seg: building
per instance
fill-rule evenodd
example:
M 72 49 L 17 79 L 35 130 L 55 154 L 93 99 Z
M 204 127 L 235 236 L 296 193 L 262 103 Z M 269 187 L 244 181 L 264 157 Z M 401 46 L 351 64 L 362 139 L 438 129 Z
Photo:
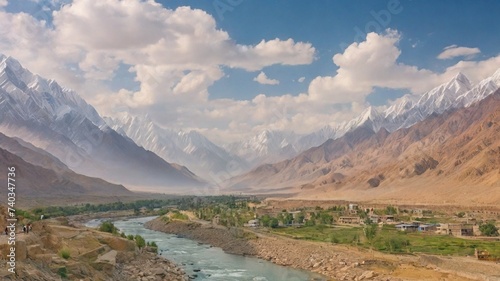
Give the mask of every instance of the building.
M 430 210 L 426 209 L 413 209 L 412 212 L 413 217 L 421 218 L 432 213 Z
M 338 222 L 338 223 L 343 224 L 360 224 L 361 220 L 360 217 L 347 216 L 346 216 L 339 217 Z
M 474 228 L 473 224 L 450 223 L 448 224 L 440 224 L 439 229 L 438 227 L 438 232 L 442 234 L 457 236 L 457 237 L 464 236 L 472 236 L 474 233 Z
M 385 223 L 390 223 L 395 221 L 395 219 L 394 215 L 385 215 L 381 217 L 380 216 L 380 220 Z
M 433 224 L 422 224 L 418 226 L 418 231 L 422 232 L 435 231 L 437 230 L 437 225 Z
M 408 224 L 402 223 L 404 224 L 400 224 L 396 225 L 396 229 L 400 231 L 411 232 L 417 231 L 419 228 L 419 226 L 415 224 Z
M 370 214 L 368 218 L 371 220 L 372 223 L 377 223 L 381 222 L 381 220 L 380 216 L 373 214 L 371 216 Z
M 258 227 L 259 225 L 259 220 L 257 219 L 253 219 L 255 220 L 249 220 L 247 224 L 244 224 L 245 227 Z
M 349 204 L 348 205 L 348 210 L 350 214 L 357 214 L 358 212 L 358 204 L 351 203 Z

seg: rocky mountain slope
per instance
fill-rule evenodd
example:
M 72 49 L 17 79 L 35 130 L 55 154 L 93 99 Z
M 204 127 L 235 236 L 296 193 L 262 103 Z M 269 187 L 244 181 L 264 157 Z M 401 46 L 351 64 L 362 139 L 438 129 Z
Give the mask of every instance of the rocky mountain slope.
M 495 73 L 474 86 L 465 75 L 460 73 L 447 82 L 419 96 L 411 95 L 406 95 L 398 99 L 385 110 L 380 112 L 373 107 L 369 107 L 357 117 L 349 121 L 335 125 L 327 126 L 317 131 L 304 135 L 297 135 L 292 132 L 265 131 L 249 139 L 223 146 L 232 153 L 251 161 L 255 165 L 266 163 L 274 163 L 291 158 L 308 149 L 320 145 L 329 139 L 337 139 L 361 126 L 368 127 L 376 132 L 383 128 L 390 132 L 403 128 L 407 128 L 423 120 L 434 113 L 440 114 L 447 110 L 467 106 L 481 100 L 500 87 L 500 69 Z
M 157 188 L 163 191 L 183 191 L 183 187 L 196 186 L 203 184 L 201 180 L 185 167 L 167 162 L 153 153 L 137 145 L 130 139 L 119 134 L 109 127 L 92 106 L 88 104 L 74 92 L 64 88 L 52 80 L 47 80 L 22 67 L 20 63 L 12 58 L 0 55 L 0 132 L 10 137 L 15 137 L 26 141 L 52 154 L 76 172 L 114 182 L 145 189 Z
M 383 128 L 376 133 L 370 123 L 360 127 L 335 140 L 330 140 L 319 146 L 312 148 L 289 160 L 270 165 L 263 165 L 246 174 L 232 179 L 229 183 L 233 190 L 275 190 L 281 186 L 300 193 L 299 197 L 312 198 L 330 198 L 404 200 L 450 202 L 487 203 L 500 202 L 500 193 L 494 191 L 500 188 L 500 90 L 493 94 L 489 93 L 484 100 L 477 102 L 466 108 L 448 110 L 441 114 L 433 113 L 426 119 L 408 128 L 403 128 L 391 133 Z

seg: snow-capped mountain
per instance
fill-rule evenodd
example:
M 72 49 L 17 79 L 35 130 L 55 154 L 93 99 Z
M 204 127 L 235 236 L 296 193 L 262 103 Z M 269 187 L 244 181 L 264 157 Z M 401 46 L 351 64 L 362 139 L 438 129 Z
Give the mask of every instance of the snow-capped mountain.
M 181 164 L 187 167 L 196 174 L 208 181 L 213 182 L 220 181 L 219 177 L 227 178 L 248 170 L 248 165 L 245 161 L 221 148 L 196 131 L 187 131 L 166 129 L 157 125 L 147 116 L 142 117 L 136 116 L 132 116 L 127 113 L 123 113 L 116 118 L 105 118 L 108 125 L 123 135 L 132 139 L 138 144 L 149 150 L 154 152 L 167 161 Z
M 176 164 L 170 164 L 153 153 L 138 146 L 131 140 L 122 136 L 107 126 L 105 122 L 93 107 L 87 103 L 73 91 L 63 88 L 53 80 L 48 80 L 30 72 L 14 59 L 0 55 L 0 132 L 10 137 L 16 137 L 43 149 L 55 156 L 74 171 L 90 176 L 99 177 L 114 182 L 143 187 L 164 186 L 189 186 L 201 184 L 199 179 L 187 169 Z
M 398 99 L 384 111 L 379 112 L 373 107 L 369 107 L 357 117 L 349 121 L 341 123 L 336 126 L 326 126 L 315 132 L 301 136 L 291 133 L 272 131 L 266 131 L 248 140 L 224 146 L 228 150 L 245 159 L 251 159 L 253 165 L 275 162 L 295 156 L 301 152 L 313 147 L 320 145 L 329 139 L 336 139 L 360 127 L 366 127 L 376 132 L 383 128 L 390 132 L 403 128 L 407 128 L 425 119 L 433 113 L 440 114 L 449 109 L 466 107 L 485 98 L 500 87 L 500 68 L 493 76 L 486 78 L 474 86 L 464 74 L 460 73 L 447 82 L 419 96 L 411 95 L 406 95 Z
M 287 132 L 264 130 L 263 132 L 246 140 L 229 144 L 223 146 L 226 150 L 246 160 L 253 166 L 265 163 L 271 163 L 286 159 L 294 156 L 300 152 L 297 143 L 299 136 L 292 132 Z

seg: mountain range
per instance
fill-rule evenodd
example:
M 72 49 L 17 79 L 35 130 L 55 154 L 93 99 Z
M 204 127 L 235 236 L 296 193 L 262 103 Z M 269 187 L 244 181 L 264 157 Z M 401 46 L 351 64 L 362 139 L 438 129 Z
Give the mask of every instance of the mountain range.
M 320 145 L 329 139 L 336 139 L 361 126 L 367 126 L 376 131 L 383 127 L 390 132 L 403 128 L 409 127 L 426 118 L 433 113 L 441 113 L 451 108 L 458 108 L 466 106 L 483 99 L 490 93 L 496 90 L 500 84 L 500 69 L 494 75 L 473 86 L 465 74 L 459 73 L 449 81 L 419 96 L 408 94 L 398 99 L 386 109 L 379 113 L 375 107 L 369 107 L 357 117 L 349 121 L 343 122 L 335 126 L 326 126 L 317 131 L 304 135 L 298 135 L 291 132 L 265 131 L 251 138 L 223 146 L 230 152 L 243 158 L 248 159 L 255 165 L 267 163 L 273 163 L 290 158 L 312 147 Z
M 22 67 L 20 63 L 13 58 L 0 55 L 0 132 L 9 137 L 14 137 L 25 141 L 53 155 L 75 172 L 92 177 L 98 177 L 111 182 L 123 184 L 137 189 L 176 192 L 184 192 L 186 188 L 203 185 L 205 183 L 185 167 L 167 162 L 155 154 L 139 146 L 130 139 L 111 129 L 92 106 L 88 104 L 73 91 L 62 87 L 56 81 L 45 79 Z
M 109 126 L 124 136 L 130 138 L 143 147 L 155 153 L 167 161 L 174 163 L 178 163 L 187 167 L 197 175 L 210 182 L 216 182 L 220 181 L 219 177 L 225 177 L 226 179 L 232 175 L 236 175 L 249 169 L 249 164 L 244 159 L 232 154 L 209 140 L 201 134 L 195 131 L 187 131 L 169 129 L 160 127 L 147 116 L 132 116 L 127 113 L 123 113 L 116 118 L 104 118 Z
M 401 128 L 391 132 L 383 126 L 376 131 L 377 125 L 384 122 L 380 115 L 370 114 L 362 124 L 339 138 L 329 140 L 300 154 L 294 158 L 273 164 L 262 165 L 243 175 L 238 176 L 228 181 L 229 190 L 239 190 L 243 192 L 297 192 L 299 198 L 365 200 L 382 200 L 413 203 L 423 202 L 472 204 L 483 203 L 492 204 L 500 202 L 500 195 L 497 191 L 500 185 L 500 90 L 484 86 L 498 80 L 498 72 L 454 99 L 469 107 L 459 107 L 442 96 L 446 87 L 438 87 L 422 97 L 421 101 L 432 99 L 442 104 L 449 103 L 448 109 L 442 112 L 427 110 L 428 117 L 407 128 Z M 418 111 L 409 107 L 400 112 L 406 113 Z M 420 113 L 429 107 L 422 106 Z
M 304 135 L 291 132 L 266 130 L 248 139 L 228 144 L 216 144 L 198 132 L 164 128 L 147 116 L 133 116 L 128 113 L 123 113 L 112 118 L 103 117 L 89 104 L 73 91 L 60 86 L 57 82 L 32 73 L 13 58 L 0 55 L 0 146 L 3 164 L 16 163 L 38 175 L 46 173 L 40 193 L 51 188 L 63 191 L 64 181 L 74 188 L 74 192 L 98 194 L 97 186 L 118 193 L 128 193 L 124 186 L 138 190 L 184 193 L 192 193 L 193 189 L 211 184 L 225 184 L 227 192 L 297 192 L 304 197 L 343 192 L 352 196 L 356 190 L 368 190 L 373 193 L 390 190 L 396 185 L 416 185 L 426 179 L 436 183 L 453 183 L 459 186 L 469 185 L 494 186 L 498 183 L 498 163 L 494 160 L 498 135 L 498 94 L 493 94 L 500 87 L 500 69 L 491 76 L 474 85 L 461 72 L 447 82 L 421 95 L 404 95 L 382 111 L 371 106 L 354 119 Z M 467 156 L 474 150 L 480 150 L 474 156 Z M 27 185 L 34 187 L 34 178 Z M 451 148 L 448 144 L 461 144 Z

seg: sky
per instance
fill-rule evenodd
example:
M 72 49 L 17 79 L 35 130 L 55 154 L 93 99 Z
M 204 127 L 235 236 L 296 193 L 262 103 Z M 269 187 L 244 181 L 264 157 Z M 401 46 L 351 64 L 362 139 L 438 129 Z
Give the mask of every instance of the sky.
M 460 1 L 456 0 L 428 1 L 377 0 L 373 1 L 223 0 L 165 0 L 161 1 L 125 0 L 0 0 L 0 53 L 14 57 L 30 70 L 76 91 L 104 116 L 115 116 L 121 112 L 128 112 L 134 115 L 148 114 L 159 125 L 174 129 L 197 130 L 219 144 L 242 140 L 265 130 L 287 130 L 302 134 L 350 120 L 371 105 L 381 109 L 405 94 L 418 95 L 449 80 L 459 72 L 466 74 L 472 82 L 477 82 L 495 72 L 500 66 L 500 26 L 497 19 L 500 1 Z

